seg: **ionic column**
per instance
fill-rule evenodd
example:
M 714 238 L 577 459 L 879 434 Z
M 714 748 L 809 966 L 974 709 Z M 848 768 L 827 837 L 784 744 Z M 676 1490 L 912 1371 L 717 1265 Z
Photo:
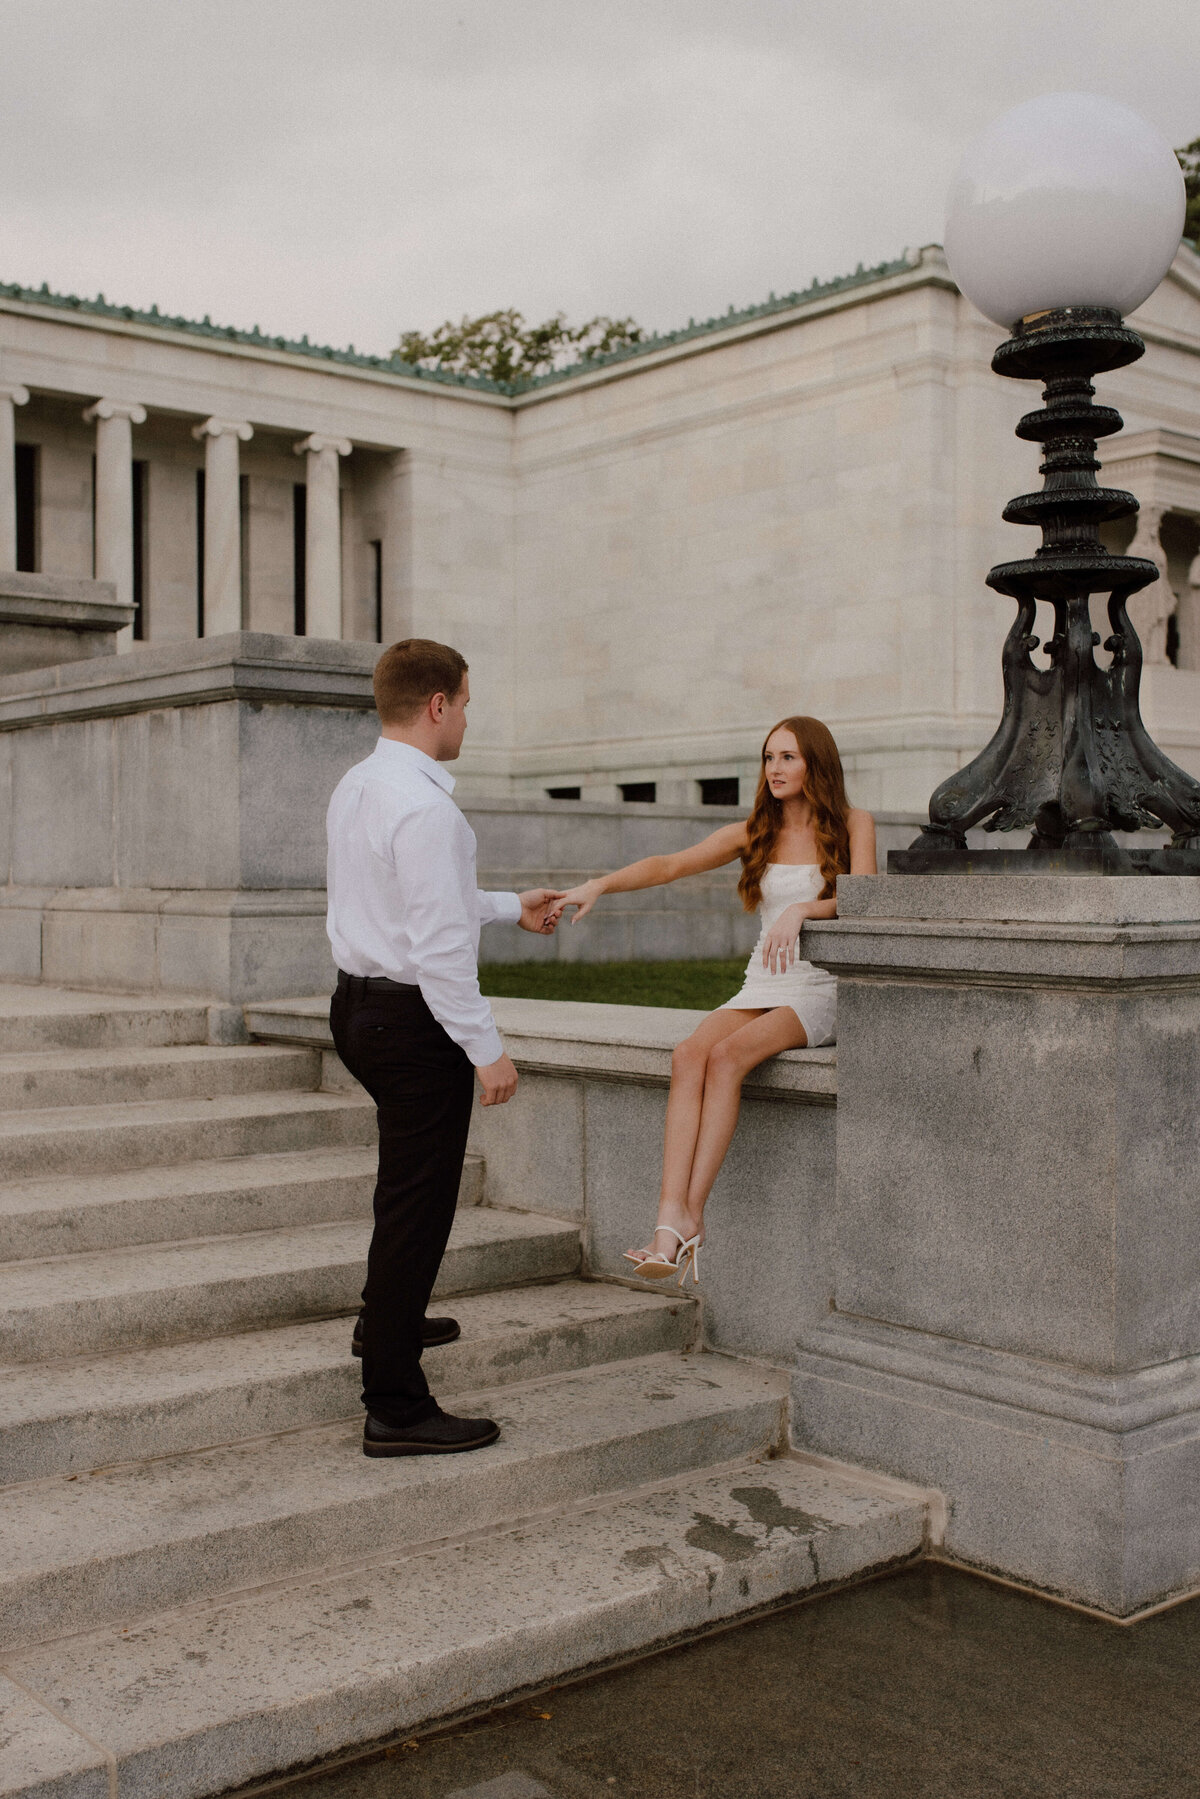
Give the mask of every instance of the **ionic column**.
M 352 446 L 349 440 L 312 434 L 293 447 L 296 454 L 306 455 L 306 636 L 340 639 L 342 635 L 339 458 L 350 453 Z
M 1147 505 L 1139 511 L 1136 532 L 1125 554 L 1151 560 L 1159 569 L 1159 581 L 1130 597 L 1126 608 L 1141 642 L 1145 664 L 1167 664 L 1167 621 L 1176 608 L 1176 597 L 1168 581 L 1167 557 L 1160 540 L 1160 530 L 1166 507 L 1161 505 Z
M 14 406 L 28 403 L 29 393 L 25 386 L 13 385 L 0 386 L 0 571 L 16 571 L 17 561 Z
M 205 637 L 242 630 L 239 442 L 250 441 L 254 430 L 248 422 L 211 417 L 192 430 L 194 438 L 205 441 L 204 538 L 204 574 L 203 591 L 204 633 Z
M 133 605 L 133 565 L 132 424 L 146 421 L 145 406 L 102 398 L 83 413 L 84 421 L 96 423 L 95 528 L 95 578 L 115 583 L 117 601 Z M 132 642 L 132 625 L 118 632 L 118 649 Z

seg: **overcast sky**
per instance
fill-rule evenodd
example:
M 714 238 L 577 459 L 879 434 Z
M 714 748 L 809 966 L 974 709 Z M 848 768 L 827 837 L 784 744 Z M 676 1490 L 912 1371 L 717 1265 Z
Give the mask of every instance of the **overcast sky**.
M 1108 93 L 1139 109 L 1177 145 L 1200 135 L 1200 0 L 554 0 L 0 0 L 5 77 L 0 115 L 0 278 L 119 301 L 386 353 L 403 329 L 511 304 L 537 319 L 562 308 L 575 320 L 603 311 L 666 329 L 940 239 L 944 188 L 962 147 L 987 120 L 1025 97 L 1070 86 Z

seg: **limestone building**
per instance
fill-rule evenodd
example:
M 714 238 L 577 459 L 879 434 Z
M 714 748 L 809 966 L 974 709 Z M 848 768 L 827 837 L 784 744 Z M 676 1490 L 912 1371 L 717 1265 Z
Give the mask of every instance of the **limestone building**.
M 983 585 L 991 562 L 1021 553 L 1021 532 L 999 520 L 1006 499 L 1037 484 L 1035 452 L 1011 436 L 1036 394 L 989 372 L 997 331 L 960 296 L 934 246 L 891 264 L 698 325 L 508 394 L 480 381 L 415 373 L 393 361 L 15 287 L 0 288 L 0 567 L 109 579 L 138 610 L 130 636 L 155 645 L 243 629 L 365 641 L 429 634 L 461 645 L 472 666 L 475 696 L 463 791 L 478 798 L 569 797 L 697 804 L 747 800 L 763 728 L 791 710 L 824 716 L 841 742 L 856 799 L 884 813 L 921 813 L 932 786 L 991 734 L 999 708 L 999 648 L 1012 608 Z M 1144 361 L 1101 379 L 1101 395 L 1125 413 L 1126 432 L 1107 448 L 1106 477 L 1140 497 L 1136 551 L 1159 560 L 1166 579 L 1140 603 L 1149 659 L 1143 712 L 1167 753 L 1200 774 L 1200 261 L 1185 244 L 1164 284 L 1133 320 L 1149 344 Z

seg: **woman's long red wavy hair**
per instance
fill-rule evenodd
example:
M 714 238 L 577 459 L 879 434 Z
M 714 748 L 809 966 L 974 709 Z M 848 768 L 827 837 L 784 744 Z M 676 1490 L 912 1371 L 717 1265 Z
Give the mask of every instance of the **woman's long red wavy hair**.
M 785 729 L 793 733 L 806 766 L 803 793 L 811 806 L 813 827 L 824 884 L 819 899 L 833 898 L 838 874 L 850 872 L 850 854 L 848 823 L 849 807 L 840 757 L 833 735 L 821 721 L 804 715 L 784 718 L 769 731 L 762 748 L 762 759 L 773 733 Z M 746 911 L 754 911 L 760 903 L 763 875 L 772 858 L 783 820 L 783 804 L 772 795 L 766 780 L 765 762 L 760 760 L 760 775 L 752 810 L 747 823 L 747 845 L 742 853 L 743 871 L 737 888 Z

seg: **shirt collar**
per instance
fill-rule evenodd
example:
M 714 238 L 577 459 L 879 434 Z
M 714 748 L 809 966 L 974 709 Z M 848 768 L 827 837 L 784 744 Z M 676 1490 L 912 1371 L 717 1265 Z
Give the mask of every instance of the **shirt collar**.
M 378 740 L 373 754 L 386 763 L 406 765 L 424 774 L 447 794 L 452 794 L 456 784 L 455 780 L 444 766 L 416 747 L 398 740 L 381 737 Z

